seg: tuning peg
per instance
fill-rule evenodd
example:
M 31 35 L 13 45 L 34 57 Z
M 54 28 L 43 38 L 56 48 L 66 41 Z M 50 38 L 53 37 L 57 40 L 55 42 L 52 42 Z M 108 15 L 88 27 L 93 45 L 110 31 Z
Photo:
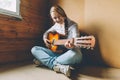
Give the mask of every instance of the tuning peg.
M 86 48 L 86 46 L 83 46 L 83 48 Z
M 79 45 L 80 48 L 83 46 Z
M 92 50 L 94 50 L 93 46 L 91 49 Z
M 87 49 L 90 49 L 92 47 L 87 47 Z
M 83 36 L 79 37 L 82 38 L 83 38 Z

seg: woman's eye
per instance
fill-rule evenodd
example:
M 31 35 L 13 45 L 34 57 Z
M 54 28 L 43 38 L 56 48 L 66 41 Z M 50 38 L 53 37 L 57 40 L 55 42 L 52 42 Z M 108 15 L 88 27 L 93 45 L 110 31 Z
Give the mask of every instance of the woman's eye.
M 60 19 L 60 16 L 57 17 Z
M 54 19 L 57 19 L 57 17 L 54 17 Z

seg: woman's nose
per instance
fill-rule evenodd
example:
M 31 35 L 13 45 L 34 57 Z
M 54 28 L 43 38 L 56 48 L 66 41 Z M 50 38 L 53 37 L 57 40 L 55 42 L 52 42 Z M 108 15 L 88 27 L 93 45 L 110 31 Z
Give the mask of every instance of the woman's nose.
M 56 21 L 60 21 L 59 17 L 58 19 L 57 17 Z

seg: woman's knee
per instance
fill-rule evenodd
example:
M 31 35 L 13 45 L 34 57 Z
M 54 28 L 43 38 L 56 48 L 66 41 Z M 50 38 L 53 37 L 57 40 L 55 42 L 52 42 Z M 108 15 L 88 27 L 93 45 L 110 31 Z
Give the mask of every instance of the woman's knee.
M 39 46 L 34 46 L 31 50 L 31 52 L 33 55 L 36 54 L 36 51 L 41 49 L 41 47 Z
M 70 55 L 68 55 L 72 58 L 82 58 L 82 53 L 79 51 L 70 50 Z
M 77 52 L 76 52 L 72 50 L 68 50 L 70 51 L 66 52 L 70 54 L 69 57 L 72 57 L 77 56 Z

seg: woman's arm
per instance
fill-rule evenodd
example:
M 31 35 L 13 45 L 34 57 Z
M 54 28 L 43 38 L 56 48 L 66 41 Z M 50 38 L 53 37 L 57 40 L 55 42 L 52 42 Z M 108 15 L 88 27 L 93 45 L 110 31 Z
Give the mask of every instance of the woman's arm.
M 48 40 L 48 36 L 49 32 L 55 31 L 54 30 L 54 26 L 51 27 L 51 28 L 46 31 L 43 35 L 43 40 L 47 47 L 51 46 L 50 45 L 50 41 Z
M 68 34 L 68 38 L 74 38 L 79 37 L 79 30 L 77 24 L 74 24 L 70 26 L 68 30 L 69 31 Z M 75 47 L 73 43 L 70 43 L 70 41 L 67 41 L 64 46 L 69 49 L 71 49 Z

